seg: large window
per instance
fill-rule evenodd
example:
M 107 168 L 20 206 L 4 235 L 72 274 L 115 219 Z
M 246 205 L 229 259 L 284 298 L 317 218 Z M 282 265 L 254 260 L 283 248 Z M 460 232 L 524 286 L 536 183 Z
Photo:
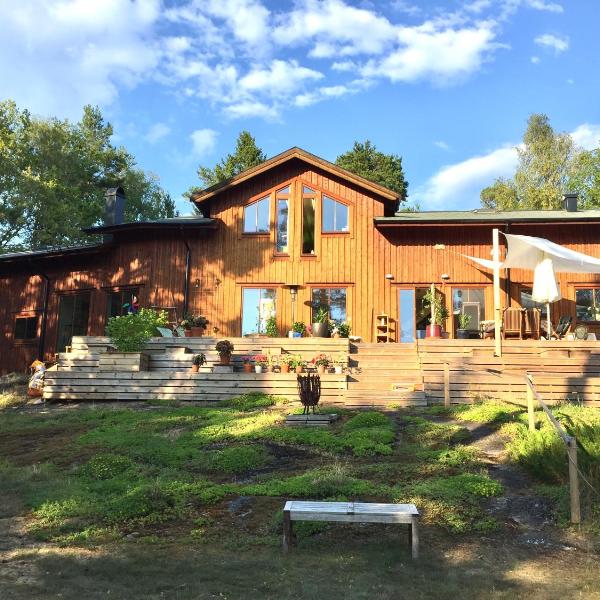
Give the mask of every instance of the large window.
M 262 334 L 266 333 L 267 322 L 271 318 L 276 316 L 276 288 L 244 288 L 242 300 L 242 335 Z
M 600 288 L 578 288 L 576 291 L 576 309 L 577 321 L 598 322 L 600 321 Z
M 471 318 L 468 329 L 476 331 L 479 327 L 480 321 L 485 319 L 485 292 L 484 288 L 453 288 L 453 303 L 454 323 L 456 328 L 459 314 L 468 314 Z
M 38 317 L 36 316 L 20 316 L 15 319 L 14 339 L 21 341 L 33 340 L 37 337 Z
M 313 322 L 316 312 L 322 307 L 329 309 L 329 318 L 337 322 L 347 321 L 346 302 L 347 295 L 346 288 L 312 288 L 312 316 Z
M 349 211 L 347 206 L 324 195 L 323 194 L 322 205 L 322 230 L 324 233 L 339 232 L 348 232 L 348 213 Z
M 69 295 L 61 296 L 59 302 L 58 332 L 57 343 L 57 352 L 63 352 L 67 346 L 71 345 L 72 337 L 78 335 L 87 335 L 88 329 L 88 324 L 90 297 L 90 293 L 79 293 Z
M 532 298 L 532 288 L 521 287 L 520 292 L 520 304 L 522 308 L 529 309 L 537 308 L 541 309 L 545 306 L 543 304 L 536 302 Z
M 244 233 L 269 233 L 269 196 L 267 196 L 251 204 L 244 207 Z
M 107 319 L 112 317 L 124 315 L 132 311 L 132 307 L 136 304 L 139 296 L 139 288 L 130 288 L 122 290 L 108 292 L 107 307 Z
M 288 254 L 288 230 L 289 208 L 289 198 L 290 188 L 289 186 L 281 190 L 278 190 L 276 194 L 276 205 L 277 209 L 276 218 L 276 253 Z
M 315 254 L 315 229 L 316 207 L 317 198 L 316 191 L 306 186 L 303 186 L 302 203 L 302 254 L 309 255 Z

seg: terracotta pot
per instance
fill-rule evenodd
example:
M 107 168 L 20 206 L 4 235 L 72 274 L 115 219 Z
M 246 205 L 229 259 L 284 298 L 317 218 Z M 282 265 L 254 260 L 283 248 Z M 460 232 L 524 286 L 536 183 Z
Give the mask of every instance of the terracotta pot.
M 325 374 L 326 368 L 326 367 L 322 365 L 318 365 L 317 368 L 317 370 L 318 374 L 322 375 Z
M 203 336 L 204 330 L 204 328 L 200 327 L 192 327 L 191 330 L 191 335 L 194 337 L 199 337 Z
M 192 337 L 192 333 L 191 330 L 187 329 L 185 330 L 184 331 L 184 336 L 187 337 Z
M 442 329 L 440 325 L 428 325 L 426 329 L 426 337 L 429 337 L 440 338 L 442 334 Z
M 282 364 L 281 367 L 281 372 L 284 373 L 289 373 L 290 368 L 288 364 Z
M 303 373 L 303 367 L 301 366 L 295 368 L 295 372 L 298 374 Z
M 192 372 L 194 373 L 198 373 L 199 371 L 199 365 L 192 365 Z
M 231 359 L 231 353 L 221 353 L 220 355 L 219 353 L 220 360 L 220 364 L 223 365 L 230 365 Z
M 243 371 L 247 373 L 251 373 L 252 371 L 252 365 L 249 363 L 244 363 L 243 366 Z

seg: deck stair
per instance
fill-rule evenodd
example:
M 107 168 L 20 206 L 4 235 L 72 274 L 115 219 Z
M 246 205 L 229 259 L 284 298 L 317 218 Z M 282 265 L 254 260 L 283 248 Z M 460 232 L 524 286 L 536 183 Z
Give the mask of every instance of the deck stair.
M 412 344 L 352 343 L 350 347 L 350 374 L 348 378 L 348 389 L 346 393 L 346 404 L 350 406 L 373 406 L 379 407 L 427 404 L 423 387 L 423 378 L 416 346 Z

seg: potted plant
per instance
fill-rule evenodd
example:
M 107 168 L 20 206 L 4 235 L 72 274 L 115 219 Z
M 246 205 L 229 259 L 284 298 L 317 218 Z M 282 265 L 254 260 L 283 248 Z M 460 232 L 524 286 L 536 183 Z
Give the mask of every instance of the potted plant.
M 189 319 L 191 324 L 191 336 L 195 337 L 199 337 L 203 335 L 209 323 L 208 319 L 204 316 L 200 315 L 196 316 L 192 315 Z
M 349 322 L 345 321 L 344 321 L 337 324 L 337 329 L 339 334 L 341 338 L 349 338 L 351 331 L 351 326 Z
M 320 353 L 311 360 L 311 363 L 316 367 L 317 371 L 320 375 L 324 374 L 331 364 L 330 357 L 323 353 Z
M 268 360 L 266 356 L 261 354 L 254 356 L 255 366 L 255 372 L 258 373 L 262 373 L 267 366 L 268 364 Z
M 100 370 L 121 371 L 140 371 L 147 370 L 149 362 L 149 355 L 143 352 L 147 342 L 153 337 L 158 335 L 157 327 L 164 327 L 169 322 L 165 311 L 158 312 L 152 309 L 141 308 L 137 313 L 129 313 L 125 315 L 113 317 L 108 320 L 107 331 L 111 344 L 116 348 L 116 352 L 100 353 L 99 366 Z
M 191 326 L 192 328 L 191 317 L 189 315 L 185 317 L 180 321 L 180 326 L 184 328 L 184 336 L 187 337 L 191 337 L 192 335 Z
M 265 328 L 265 332 L 268 337 L 279 337 L 279 331 L 276 322 L 276 317 L 273 315 L 267 319 Z
M 302 359 L 300 355 L 294 355 L 293 359 L 290 362 L 290 367 L 294 369 L 297 374 L 302 373 L 306 365 L 306 362 Z
M 340 352 L 333 360 L 335 374 L 341 375 L 346 367 L 348 366 L 348 356 L 345 352 Z
M 251 363 L 252 359 L 252 356 L 251 356 L 245 355 L 247 356 L 242 356 L 243 367 L 243 371 L 247 373 L 253 372 L 252 371 L 252 367 Z
M 442 326 L 445 320 L 448 316 L 448 311 L 444 303 L 442 294 L 437 293 L 433 283 L 431 287 L 425 294 L 424 293 L 422 302 L 425 307 L 429 307 L 431 312 L 428 320 L 429 320 L 430 325 L 427 326 L 426 333 L 426 337 L 440 338 L 442 334 Z
M 293 355 L 289 354 L 282 354 L 280 357 L 280 368 L 282 373 L 289 373 L 291 364 L 293 363 L 294 359 Z
M 276 367 L 279 365 L 278 355 L 277 355 L 269 353 L 267 355 L 268 371 L 271 372 L 275 372 Z
M 292 326 L 292 333 L 291 337 L 296 338 L 301 338 L 304 334 L 306 330 L 306 326 L 305 326 L 304 322 L 294 322 Z
M 229 365 L 231 360 L 231 355 L 234 349 L 233 344 L 228 340 L 221 340 L 215 345 L 215 349 L 218 353 L 220 358 L 220 365 Z
M 193 356 L 192 361 L 192 372 L 197 373 L 199 372 L 200 367 L 204 365 L 206 362 L 206 357 L 204 353 L 198 353 Z
M 467 329 L 471 321 L 471 315 L 464 313 L 460 313 L 458 316 L 458 326 L 456 334 L 457 339 L 469 339 L 470 331 Z
M 329 332 L 329 308 L 326 306 L 319 306 L 314 314 L 314 319 L 312 325 L 312 333 L 314 337 L 327 337 Z

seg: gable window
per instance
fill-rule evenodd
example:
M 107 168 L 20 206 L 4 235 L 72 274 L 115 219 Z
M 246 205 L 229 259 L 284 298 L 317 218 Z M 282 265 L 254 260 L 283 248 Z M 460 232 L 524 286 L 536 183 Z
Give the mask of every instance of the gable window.
M 244 207 L 244 222 L 243 233 L 269 233 L 269 196 L 264 197 L 255 202 Z
M 289 209 L 289 202 L 290 186 L 276 192 L 276 253 L 288 254 L 288 231 Z
M 137 304 L 139 295 L 139 288 L 130 288 L 122 290 L 108 292 L 107 307 L 107 319 L 112 317 L 125 315 L 132 311 L 133 307 Z
M 38 317 L 36 316 L 32 316 L 30 317 L 16 317 L 15 322 L 14 339 L 21 341 L 32 340 L 37 337 Z
M 346 288 L 312 288 L 312 307 L 313 311 L 312 318 L 314 319 L 317 312 L 320 308 L 324 308 L 328 309 L 330 319 L 337 322 L 342 322 L 346 321 L 346 300 L 347 292 Z
M 316 191 L 306 186 L 303 186 L 302 203 L 302 254 L 311 255 L 315 255 L 315 221 L 317 196 Z
M 348 206 L 325 195 L 323 195 L 322 208 L 322 230 L 324 233 L 339 232 L 348 232 Z
M 578 288 L 575 292 L 575 300 L 577 321 L 592 322 L 600 322 L 600 288 Z

